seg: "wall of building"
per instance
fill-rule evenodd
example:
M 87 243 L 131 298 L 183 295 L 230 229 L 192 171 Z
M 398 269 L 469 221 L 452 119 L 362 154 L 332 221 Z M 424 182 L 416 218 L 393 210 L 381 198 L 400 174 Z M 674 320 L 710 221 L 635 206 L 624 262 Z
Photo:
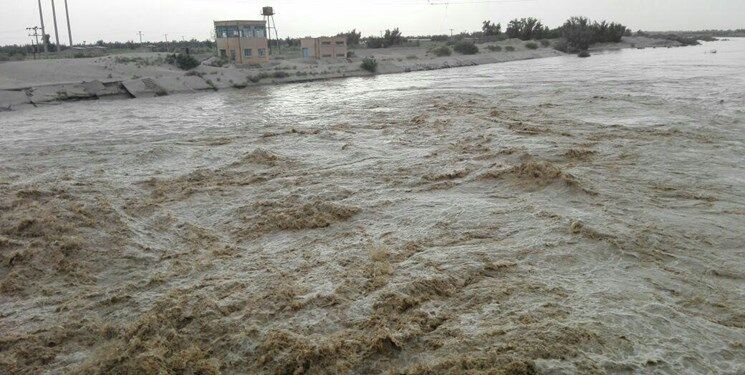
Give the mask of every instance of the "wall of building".
M 232 62 L 239 64 L 260 64 L 269 62 L 269 47 L 265 32 L 265 23 L 262 21 L 216 21 L 215 25 L 217 37 L 216 42 L 219 55 L 227 57 Z M 226 33 L 229 37 L 223 37 Z
M 320 38 L 305 38 L 301 39 L 301 50 L 307 48 L 309 52 L 308 58 L 313 59 L 330 59 L 345 58 L 347 57 L 348 49 L 346 42 L 346 38 L 342 37 L 322 37 Z

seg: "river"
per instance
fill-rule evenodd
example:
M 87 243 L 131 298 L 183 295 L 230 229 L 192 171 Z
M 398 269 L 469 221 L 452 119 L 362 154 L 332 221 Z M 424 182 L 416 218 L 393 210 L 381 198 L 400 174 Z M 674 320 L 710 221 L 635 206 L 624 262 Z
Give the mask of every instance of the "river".
M 693 47 L 609 51 L 584 59 L 568 56 L 453 69 L 141 99 L 65 103 L 0 114 L 0 312 L 0 368 L 9 372 L 86 373 L 168 371 L 215 373 L 378 373 L 391 370 L 433 373 L 499 370 L 505 373 L 745 373 L 745 137 L 745 38 Z

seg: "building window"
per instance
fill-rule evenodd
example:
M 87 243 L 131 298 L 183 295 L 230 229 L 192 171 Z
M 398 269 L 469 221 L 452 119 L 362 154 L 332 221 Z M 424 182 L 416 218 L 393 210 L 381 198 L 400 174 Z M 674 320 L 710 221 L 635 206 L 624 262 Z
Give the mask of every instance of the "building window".
M 338 54 L 335 56 L 343 58 L 347 56 L 344 54 Z
M 244 57 L 251 57 L 252 55 L 252 49 L 244 49 Z
M 224 49 L 220 49 L 220 56 L 223 57 L 227 57 L 227 51 Z
M 325 41 L 320 44 L 324 45 L 331 45 L 331 42 L 327 41 Z
M 339 45 L 343 45 L 346 43 L 342 41 L 337 41 L 336 44 Z
M 260 57 L 264 57 L 266 54 L 266 49 L 260 48 L 259 50 L 258 48 L 259 55 Z
M 323 58 L 330 58 L 333 56 L 331 55 L 322 55 Z

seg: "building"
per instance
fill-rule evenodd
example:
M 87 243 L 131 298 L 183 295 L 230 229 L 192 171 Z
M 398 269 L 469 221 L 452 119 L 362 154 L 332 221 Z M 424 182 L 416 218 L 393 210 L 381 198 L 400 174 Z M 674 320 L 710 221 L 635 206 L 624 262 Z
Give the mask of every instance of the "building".
M 266 26 L 266 21 L 262 20 L 237 20 L 233 21 L 214 21 L 218 54 L 222 57 L 227 57 L 229 61 L 238 64 L 252 64 L 267 63 L 269 60 L 269 49 Z
M 307 60 L 312 59 L 326 59 L 347 58 L 348 50 L 347 42 L 345 37 L 321 37 L 319 38 L 305 38 L 301 39 L 301 49 L 303 54 L 303 58 Z

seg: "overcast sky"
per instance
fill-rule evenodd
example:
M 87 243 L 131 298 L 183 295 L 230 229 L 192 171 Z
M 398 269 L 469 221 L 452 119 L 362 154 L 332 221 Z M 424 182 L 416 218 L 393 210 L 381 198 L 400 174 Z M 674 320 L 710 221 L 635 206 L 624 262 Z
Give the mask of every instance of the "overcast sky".
M 277 27 L 281 37 L 293 37 L 329 35 L 355 28 L 362 31 L 365 36 L 378 34 L 386 28 L 399 27 L 405 35 L 434 34 L 479 30 L 481 21 L 488 19 L 504 24 L 512 18 L 532 16 L 540 18 L 546 25 L 557 26 L 570 16 L 578 15 L 621 22 L 635 30 L 676 30 L 745 28 L 745 0 L 452 0 L 447 6 L 445 0 L 189 0 L 68 0 L 74 42 L 117 41 L 138 40 L 137 31 L 143 31 L 144 40 L 161 41 L 167 33 L 169 40 L 187 38 L 207 39 L 212 35 L 212 20 L 229 19 L 260 19 L 260 8 L 265 5 L 275 6 Z M 0 0 L 0 45 L 28 42 L 25 27 L 39 25 L 38 0 Z M 57 14 L 61 43 L 68 44 L 64 12 L 64 0 L 56 0 Z M 42 0 L 47 31 L 54 38 L 50 0 Z

